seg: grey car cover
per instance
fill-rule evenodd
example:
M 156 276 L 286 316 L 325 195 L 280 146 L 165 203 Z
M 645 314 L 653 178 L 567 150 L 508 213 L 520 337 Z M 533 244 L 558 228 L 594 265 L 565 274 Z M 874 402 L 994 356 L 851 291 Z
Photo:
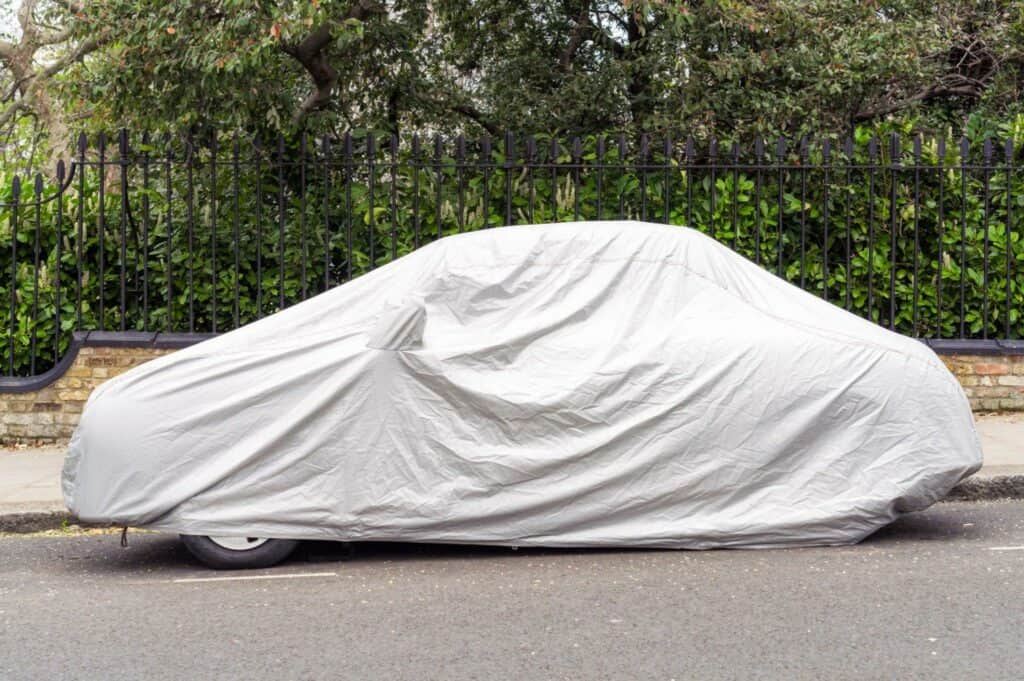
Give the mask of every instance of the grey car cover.
M 71 442 L 63 473 L 65 503 L 79 518 L 202 535 L 560 546 L 757 547 L 854 543 L 905 512 L 926 508 L 981 465 L 980 444 L 962 388 L 929 347 L 894 334 L 786 283 L 695 230 L 633 222 L 580 223 L 494 229 L 444 238 L 359 278 L 255 323 L 137 367 L 95 389 Z

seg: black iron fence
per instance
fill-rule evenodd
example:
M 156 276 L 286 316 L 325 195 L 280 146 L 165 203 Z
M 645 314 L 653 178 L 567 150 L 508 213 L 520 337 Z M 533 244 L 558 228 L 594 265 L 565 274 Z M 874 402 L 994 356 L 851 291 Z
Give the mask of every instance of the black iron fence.
M 9 306 L 0 335 L 0 366 L 7 376 L 34 376 L 57 363 L 77 330 L 217 333 L 242 325 L 343 282 L 447 234 L 502 225 L 588 219 L 629 218 L 695 226 L 796 285 L 887 327 L 919 338 L 1007 340 L 1024 336 L 1024 231 L 1024 185 L 1012 140 L 876 139 L 740 145 L 610 137 L 569 140 L 506 137 L 498 142 L 347 135 L 341 139 L 254 140 L 213 136 L 132 140 L 124 130 L 113 138 L 79 139 L 73 159 L 49 177 L 5 178 L 0 193 L 0 296 Z

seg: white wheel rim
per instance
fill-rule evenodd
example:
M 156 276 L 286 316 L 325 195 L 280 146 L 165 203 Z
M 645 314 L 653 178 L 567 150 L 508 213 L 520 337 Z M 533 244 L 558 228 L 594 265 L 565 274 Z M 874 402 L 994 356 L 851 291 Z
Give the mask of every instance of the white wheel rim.
M 270 540 L 268 538 L 246 537 L 234 537 L 210 536 L 209 539 L 217 545 L 223 548 L 236 551 L 243 551 L 255 549 Z

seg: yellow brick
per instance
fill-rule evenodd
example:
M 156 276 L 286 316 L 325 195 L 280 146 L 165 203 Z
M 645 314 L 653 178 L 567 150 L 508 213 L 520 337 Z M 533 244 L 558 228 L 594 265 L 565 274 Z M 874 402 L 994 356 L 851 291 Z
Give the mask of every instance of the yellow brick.
M 107 367 L 95 367 L 91 369 L 91 378 L 102 378 L 104 379 L 110 376 L 110 369 Z
M 57 391 L 52 385 L 44 388 L 34 393 L 35 399 L 37 401 L 42 401 L 51 402 L 57 400 Z
M 53 422 L 53 414 L 7 413 L 2 415 L 3 422 L 9 425 L 29 425 L 40 422 Z

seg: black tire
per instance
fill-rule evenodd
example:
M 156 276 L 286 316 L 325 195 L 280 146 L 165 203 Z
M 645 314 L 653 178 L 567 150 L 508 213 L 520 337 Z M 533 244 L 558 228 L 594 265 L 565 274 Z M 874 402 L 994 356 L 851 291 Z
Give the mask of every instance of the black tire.
M 269 539 L 251 549 L 237 550 L 226 548 L 216 543 L 207 536 L 189 535 L 180 535 L 181 540 L 192 555 L 207 566 L 216 569 L 247 569 L 271 567 L 283 561 L 294 551 L 298 544 L 298 540 L 282 539 Z

